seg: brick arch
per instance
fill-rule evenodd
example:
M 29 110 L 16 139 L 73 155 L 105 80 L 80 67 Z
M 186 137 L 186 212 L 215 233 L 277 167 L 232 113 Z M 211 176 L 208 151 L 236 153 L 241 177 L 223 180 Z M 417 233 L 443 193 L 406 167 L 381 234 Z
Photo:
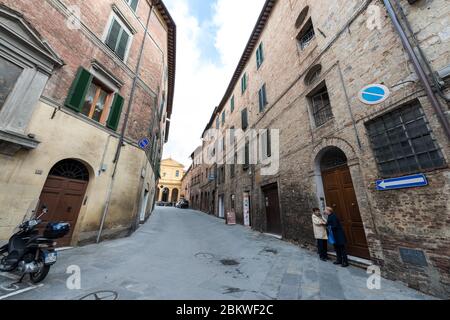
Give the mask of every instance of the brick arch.
M 329 148 L 335 147 L 340 149 L 344 152 L 347 157 L 349 165 L 353 164 L 359 160 L 354 149 L 351 144 L 341 138 L 333 137 L 325 139 L 320 143 L 315 146 L 311 155 L 312 156 L 311 160 L 311 164 L 312 168 L 316 168 L 318 162 L 325 151 Z

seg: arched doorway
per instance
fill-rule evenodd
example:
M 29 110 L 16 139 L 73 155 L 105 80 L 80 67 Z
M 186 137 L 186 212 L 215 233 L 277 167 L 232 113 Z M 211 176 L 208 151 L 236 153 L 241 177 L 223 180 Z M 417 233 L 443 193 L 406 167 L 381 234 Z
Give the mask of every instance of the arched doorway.
M 162 194 L 162 202 L 169 202 L 169 192 L 170 192 L 168 188 L 167 187 L 163 189 Z
M 323 185 L 323 189 L 327 205 L 333 208 L 341 221 L 348 241 L 348 251 L 350 255 L 363 258 L 370 259 L 366 236 L 358 204 L 350 171 L 347 162 L 347 158 L 345 154 L 341 149 L 334 147 L 330 147 L 323 151 L 322 155 L 319 162 Z
M 59 162 L 51 169 L 42 191 L 40 198 L 40 202 L 48 207 L 48 214 L 42 217 L 44 224 L 51 221 L 62 222 L 68 222 L 71 226 L 69 234 L 62 239 L 57 240 L 59 247 L 71 245 L 72 237 L 84 199 L 89 181 L 89 172 L 85 165 L 80 162 L 75 160 L 68 159 Z
M 172 192 L 172 201 L 170 201 L 174 203 L 178 202 L 178 200 L 179 190 L 177 189 L 173 189 Z

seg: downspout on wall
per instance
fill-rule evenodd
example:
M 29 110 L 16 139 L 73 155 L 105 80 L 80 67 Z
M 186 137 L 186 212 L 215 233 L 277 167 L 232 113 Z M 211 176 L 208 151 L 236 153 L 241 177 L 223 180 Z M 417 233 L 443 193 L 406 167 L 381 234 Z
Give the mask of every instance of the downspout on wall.
M 390 0 L 383 0 L 384 4 L 391 19 L 395 29 L 399 36 L 403 44 L 404 48 L 407 52 L 410 57 L 411 61 L 418 76 L 421 82 L 424 87 L 429 100 L 437 115 L 440 122 L 448 139 L 450 140 L 450 125 L 449 120 L 444 111 L 444 109 L 438 99 L 434 91 L 426 73 L 417 56 L 407 36 L 405 31 L 400 23 Z
M 105 208 L 102 217 L 96 241 L 98 244 L 100 241 L 106 219 L 108 214 L 114 185 L 117 171 L 118 164 L 124 142 L 126 130 L 131 109 L 134 100 L 134 96 L 138 80 L 139 80 L 139 72 L 141 67 L 143 55 L 151 18 L 152 13 L 154 7 L 153 2 L 151 2 L 148 16 L 143 40 L 141 46 L 136 67 L 129 99 L 122 129 L 114 160 L 114 167 L 112 176 L 108 191 L 107 198 L 105 204 Z

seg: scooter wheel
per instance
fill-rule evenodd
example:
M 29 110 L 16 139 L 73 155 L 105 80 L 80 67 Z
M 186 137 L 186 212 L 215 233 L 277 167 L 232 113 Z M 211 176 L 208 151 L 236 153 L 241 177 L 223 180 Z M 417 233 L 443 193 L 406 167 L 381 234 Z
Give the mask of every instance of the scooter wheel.
M 46 265 L 44 265 L 38 272 L 30 274 L 30 279 L 33 284 L 36 284 L 41 282 L 45 279 L 49 272 L 50 268 L 50 266 Z

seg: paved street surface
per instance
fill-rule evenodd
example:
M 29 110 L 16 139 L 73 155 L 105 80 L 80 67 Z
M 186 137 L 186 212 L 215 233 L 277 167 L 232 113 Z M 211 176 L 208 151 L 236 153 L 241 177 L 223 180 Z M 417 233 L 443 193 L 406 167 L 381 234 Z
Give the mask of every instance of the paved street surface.
M 58 263 L 51 269 L 50 274 L 41 287 L 32 287 L 28 284 L 20 287 L 8 287 L 12 280 L 0 275 L 0 298 L 13 299 L 79 299 L 93 292 L 108 291 L 99 294 L 100 298 L 113 299 L 117 293 L 118 299 L 304 299 L 425 299 L 430 298 L 397 283 L 382 279 L 382 290 L 368 290 L 366 284 L 367 276 L 364 270 L 352 267 L 345 269 L 320 261 L 315 254 L 274 238 L 247 229 L 241 226 L 226 226 L 222 220 L 195 211 L 170 208 L 158 208 L 147 224 L 131 237 L 61 252 Z M 68 290 L 66 286 L 66 269 L 73 264 L 81 267 L 81 290 Z

